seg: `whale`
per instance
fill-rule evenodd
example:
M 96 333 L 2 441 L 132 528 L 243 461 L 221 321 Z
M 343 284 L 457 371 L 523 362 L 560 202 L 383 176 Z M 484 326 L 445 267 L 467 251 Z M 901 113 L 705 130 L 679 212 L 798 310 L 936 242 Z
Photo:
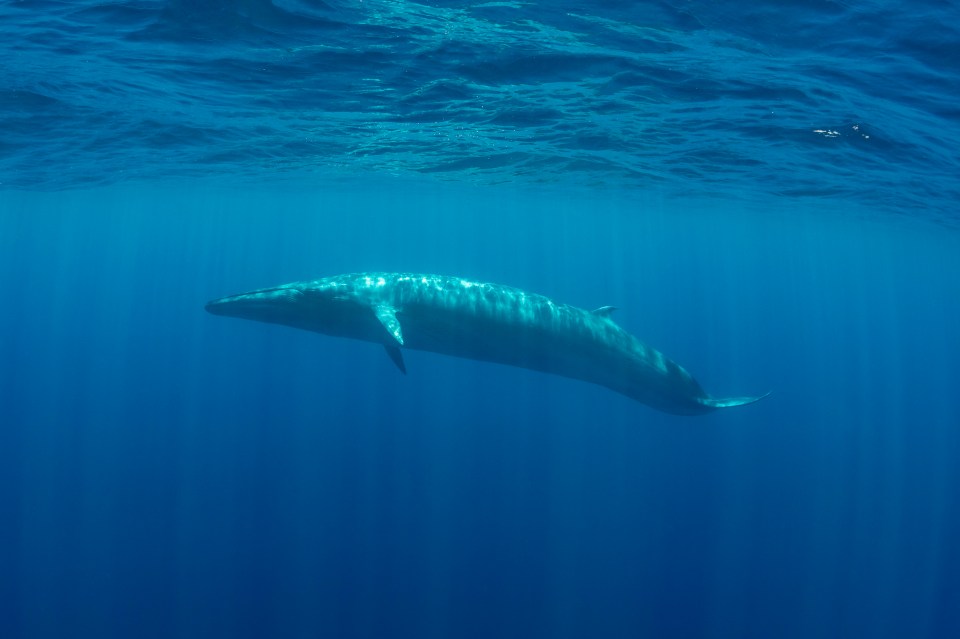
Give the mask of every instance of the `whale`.
M 701 415 L 718 409 L 752 404 L 767 395 L 719 398 L 711 397 L 684 368 L 633 336 L 613 321 L 614 306 L 585 310 L 516 288 L 453 276 L 407 273 L 372 272 L 347 274 L 255 290 L 211 300 L 204 308 L 212 314 L 283 325 L 332 336 L 381 344 L 396 367 L 406 374 L 403 349 L 412 349 L 530 369 L 599 385 L 660 411 L 678 415 Z

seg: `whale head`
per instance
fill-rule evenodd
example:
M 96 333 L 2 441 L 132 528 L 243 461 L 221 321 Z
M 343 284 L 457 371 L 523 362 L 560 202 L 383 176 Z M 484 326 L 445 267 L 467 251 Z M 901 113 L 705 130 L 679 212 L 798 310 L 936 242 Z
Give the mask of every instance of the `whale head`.
M 368 304 L 358 300 L 351 292 L 322 281 L 292 283 L 277 287 L 256 290 L 211 300 L 204 308 L 211 314 L 284 325 L 330 335 L 374 341 L 382 341 L 382 327 Z
M 295 285 L 286 285 L 279 287 L 262 289 L 215 299 L 206 304 L 205 309 L 212 314 L 247 319 L 264 322 L 294 325 L 304 314 L 305 295 L 303 290 Z

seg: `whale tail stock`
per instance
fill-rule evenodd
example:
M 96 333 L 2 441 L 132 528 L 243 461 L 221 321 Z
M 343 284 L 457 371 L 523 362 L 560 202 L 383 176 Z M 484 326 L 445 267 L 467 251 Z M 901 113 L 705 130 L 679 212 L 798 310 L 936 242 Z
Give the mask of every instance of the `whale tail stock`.
M 762 395 L 751 397 L 708 398 L 704 398 L 697 400 L 703 405 L 712 408 L 724 408 L 740 406 L 753 403 L 763 399 L 769 396 L 772 392 L 768 392 Z

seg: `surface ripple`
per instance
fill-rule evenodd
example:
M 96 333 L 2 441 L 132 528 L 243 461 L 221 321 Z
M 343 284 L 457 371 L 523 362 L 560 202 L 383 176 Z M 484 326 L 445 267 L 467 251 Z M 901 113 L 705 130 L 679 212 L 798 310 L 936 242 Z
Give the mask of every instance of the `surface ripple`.
M 886 213 L 923 217 L 955 227 L 957 223 L 960 128 L 960 12 L 953 4 L 873 2 L 851 6 L 825 1 L 726 3 L 668 1 L 657 3 L 558 3 L 368 0 L 298 0 L 70 2 L 26 0 L 0 5 L 0 180 L 5 188 L 58 189 L 126 180 L 225 174 L 259 180 L 297 171 L 340 174 L 427 174 L 442 179 L 487 183 L 538 182 L 737 195 L 754 194 L 845 200 Z

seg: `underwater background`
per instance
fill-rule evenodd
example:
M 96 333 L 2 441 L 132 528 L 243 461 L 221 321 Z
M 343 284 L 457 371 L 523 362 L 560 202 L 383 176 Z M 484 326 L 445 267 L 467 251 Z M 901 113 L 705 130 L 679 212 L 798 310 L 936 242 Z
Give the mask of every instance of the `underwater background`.
M 0 2 L 0 637 L 450 637 L 935 638 L 960 636 L 960 89 L 960 5 L 954 2 L 449 2 L 261 0 L 98 2 Z M 383 270 L 450 274 L 515 286 L 584 308 L 614 305 L 619 325 L 686 367 L 713 396 L 773 394 L 757 404 L 692 418 L 663 414 L 600 387 L 512 368 L 407 350 L 402 376 L 378 346 L 206 314 L 203 304 L 222 295 L 346 272 Z

